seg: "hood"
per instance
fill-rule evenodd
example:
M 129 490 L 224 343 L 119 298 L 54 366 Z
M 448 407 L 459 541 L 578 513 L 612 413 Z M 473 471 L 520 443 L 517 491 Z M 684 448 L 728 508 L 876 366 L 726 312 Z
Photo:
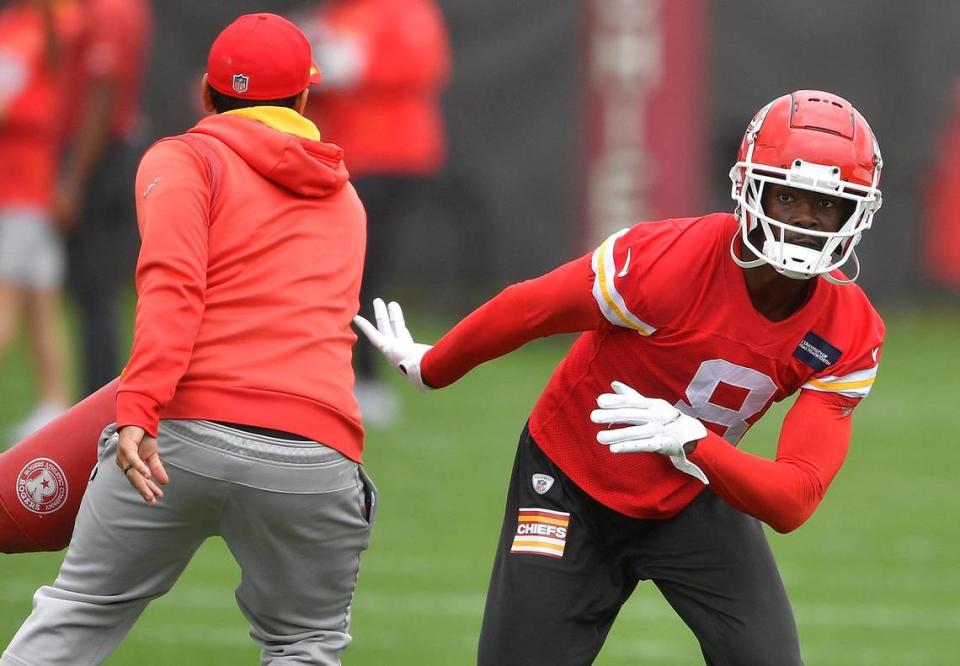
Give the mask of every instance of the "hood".
M 232 111 L 203 118 L 189 133 L 210 135 L 224 143 L 260 175 L 304 197 L 319 198 L 329 196 L 343 188 L 348 181 L 349 175 L 343 162 L 343 150 L 334 144 L 321 142 L 319 132 L 314 124 L 290 108 L 259 106 Z

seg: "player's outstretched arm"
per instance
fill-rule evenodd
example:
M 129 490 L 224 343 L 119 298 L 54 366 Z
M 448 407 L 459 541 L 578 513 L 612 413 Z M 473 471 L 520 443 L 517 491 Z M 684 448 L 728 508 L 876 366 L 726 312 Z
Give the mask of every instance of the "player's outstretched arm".
M 397 304 L 393 310 L 381 304 L 376 327 L 362 317 L 357 317 L 354 322 L 386 356 L 391 363 L 410 378 L 412 382 L 425 388 L 440 388 L 450 385 L 478 365 L 506 354 L 537 338 L 563 333 L 571 333 L 597 329 L 608 325 L 592 295 L 593 274 L 590 265 L 590 256 L 583 256 L 537 278 L 511 285 L 467 316 L 432 346 L 422 345 L 418 356 L 412 356 L 417 349 L 403 321 L 403 316 Z M 420 374 L 411 376 L 412 369 Z M 400 367 L 402 361 L 407 370 Z

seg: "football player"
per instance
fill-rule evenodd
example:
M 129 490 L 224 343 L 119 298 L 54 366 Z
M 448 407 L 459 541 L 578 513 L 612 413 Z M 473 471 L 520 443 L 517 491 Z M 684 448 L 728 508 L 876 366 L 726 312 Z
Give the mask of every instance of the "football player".
M 559 333 L 582 332 L 554 373 L 521 434 L 483 620 L 478 656 L 480 665 L 590 664 L 595 659 L 619 610 L 640 580 L 651 580 L 696 635 L 707 664 L 802 664 L 794 617 L 760 521 L 783 533 L 797 528 L 813 513 L 842 464 L 850 442 L 852 412 L 874 383 L 884 331 L 882 320 L 854 282 L 860 269 L 854 249 L 879 208 L 881 159 L 876 139 L 864 118 L 848 101 L 827 92 L 802 90 L 775 99 L 757 114 L 747 128 L 731 175 L 736 212 L 640 223 L 611 235 L 594 251 L 539 278 L 512 285 L 464 319 L 432 347 L 413 342 L 398 304 L 375 301 L 377 327 L 359 317 L 355 322 L 394 365 L 421 389 L 446 387 L 478 364 L 507 353 L 536 338 Z M 773 403 L 799 393 L 783 424 L 774 461 L 739 450 L 736 443 Z

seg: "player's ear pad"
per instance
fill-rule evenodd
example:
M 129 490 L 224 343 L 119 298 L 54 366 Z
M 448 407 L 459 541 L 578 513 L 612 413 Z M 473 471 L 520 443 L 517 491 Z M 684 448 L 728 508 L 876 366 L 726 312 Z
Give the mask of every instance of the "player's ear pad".
M 116 379 L 82 401 L 40 430 L 31 435 L 0 455 L 0 552 L 12 553 L 62 550 L 69 543 L 79 506 L 97 459 L 98 440 L 103 429 L 115 420 L 115 400 L 120 379 Z

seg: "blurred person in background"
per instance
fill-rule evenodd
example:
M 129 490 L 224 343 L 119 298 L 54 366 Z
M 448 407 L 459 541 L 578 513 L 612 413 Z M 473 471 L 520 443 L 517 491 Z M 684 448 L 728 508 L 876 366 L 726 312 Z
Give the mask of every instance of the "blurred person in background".
M 596 250 L 535 279 L 512 285 L 462 320 L 433 346 L 414 343 L 398 304 L 375 300 L 376 327 L 358 316 L 356 323 L 393 364 L 420 390 L 449 386 L 476 366 L 546 335 L 582 332 L 552 376 L 521 433 L 483 619 L 478 661 L 482 666 L 584 665 L 594 662 L 619 611 L 641 581 L 651 580 L 696 636 L 707 664 L 802 665 L 796 625 L 788 597 L 760 521 L 783 533 L 796 529 L 813 514 L 844 461 L 852 437 L 852 414 L 874 385 L 884 333 L 883 321 L 855 281 L 860 271 L 854 249 L 881 205 L 879 147 L 864 117 L 845 99 L 822 91 L 803 90 L 779 97 L 759 111 L 746 128 L 731 175 L 735 212 L 643 222 L 610 235 Z M 798 395 L 782 423 L 775 461 L 737 449 L 741 437 L 776 402 Z
M 924 246 L 925 260 L 923 264 L 931 277 L 938 285 L 960 293 L 960 158 L 960 84 L 958 84 L 953 97 L 945 130 L 941 135 L 928 189 L 923 193 L 925 197 L 925 225 Z
M 73 3 L 50 0 L 16 0 L 0 11 L 0 355 L 8 351 L 17 333 L 21 317 L 27 331 L 27 343 L 33 355 L 39 399 L 34 409 L 11 433 L 14 441 L 25 437 L 61 413 L 69 403 L 66 336 L 61 311 L 61 291 L 65 266 L 63 242 L 54 222 L 54 204 L 58 150 L 66 68 L 76 19 Z
M 351 350 L 357 338 L 349 324 L 357 312 L 365 242 L 365 216 L 337 146 L 321 141 L 318 128 L 302 115 L 310 84 L 318 77 L 307 40 L 295 25 L 275 14 L 244 14 L 222 31 L 210 48 L 202 90 L 209 115 L 186 133 L 155 142 L 141 159 L 136 182 L 137 219 L 142 239 L 136 274 L 138 300 L 133 347 L 116 394 L 116 422 L 101 433 L 100 458 L 81 503 L 73 535 L 56 581 L 36 592 L 32 612 L 0 657 L 3 666 L 99 664 L 115 649 L 150 601 L 168 592 L 206 538 L 221 536 L 240 566 L 241 578 L 235 597 L 261 650 L 261 664 L 340 664 L 340 653 L 350 644 L 350 611 L 362 553 L 368 546 L 376 504 L 376 491 L 361 466 L 364 434 L 352 388 Z
M 151 36 L 152 12 L 149 0 L 81 0 L 82 26 L 68 63 L 71 67 L 67 97 L 74 112 L 64 114 L 67 149 L 61 173 L 56 212 L 58 222 L 67 234 L 68 272 L 68 294 L 77 307 L 80 342 L 81 394 L 88 396 L 117 376 L 120 368 L 119 344 L 121 287 L 136 255 L 136 228 L 132 192 L 138 156 L 143 148 L 141 117 L 141 93 Z
M 449 77 L 450 59 L 447 30 L 441 11 L 433 0 L 334 0 L 293 14 L 293 18 L 310 40 L 324 80 L 313 89 L 304 114 L 323 129 L 325 139 L 342 146 L 352 181 L 366 209 L 368 218 L 368 240 L 360 307 L 368 307 L 374 295 L 382 292 L 396 247 L 402 238 L 404 220 L 417 213 L 435 195 L 437 177 L 446 159 L 446 140 L 441 95 Z M 365 424 L 386 425 L 393 421 L 400 406 L 395 395 L 377 375 L 373 348 L 364 340 L 355 348 L 356 392 Z

